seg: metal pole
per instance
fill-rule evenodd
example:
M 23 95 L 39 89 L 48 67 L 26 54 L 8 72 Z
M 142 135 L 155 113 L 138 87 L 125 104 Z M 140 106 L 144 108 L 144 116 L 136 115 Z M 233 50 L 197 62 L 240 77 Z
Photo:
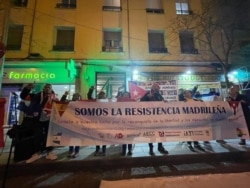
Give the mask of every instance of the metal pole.
M 31 52 L 32 47 L 31 43 L 32 45 L 33 33 L 34 27 L 34 23 L 36 15 L 37 1 L 38 0 L 35 0 L 34 5 L 32 19 L 31 29 L 29 41 L 29 45 L 28 56 L 29 56 Z

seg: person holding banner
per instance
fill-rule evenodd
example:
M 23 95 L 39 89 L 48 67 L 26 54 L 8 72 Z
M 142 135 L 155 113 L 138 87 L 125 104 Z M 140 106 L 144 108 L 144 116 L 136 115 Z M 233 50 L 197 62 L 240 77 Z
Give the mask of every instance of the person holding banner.
M 149 92 L 145 93 L 145 95 L 139 100 L 142 101 L 164 101 L 164 99 L 160 93 L 160 87 L 158 83 L 154 83 L 151 87 L 151 90 Z M 164 148 L 162 143 L 158 143 L 158 151 L 163 154 L 168 154 L 168 151 Z M 151 155 L 155 155 L 153 149 L 153 143 L 149 143 L 149 154 Z
M 184 90 L 183 95 L 185 100 L 184 101 L 184 102 L 195 101 L 201 101 L 203 100 L 198 100 L 193 98 L 193 94 L 191 90 Z M 193 147 L 191 143 L 192 143 L 191 141 L 187 141 L 188 147 L 191 151 L 195 152 L 195 149 L 197 149 L 204 152 L 205 151 L 200 145 L 198 141 L 193 141 L 194 147 Z
M 101 146 L 97 145 L 96 148 L 94 155 L 97 156 L 101 155 L 104 156 L 106 155 L 106 145 L 103 145 L 102 148 L 102 153 L 99 153 L 100 147 Z M 106 99 L 106 93 L 104 91 L 100 91 L 98 95 L 97 96 L 98 99 Z
M 46 150 L 46 159 L 53 160 L 57 159 L 57 156 L 52 152 L 53 148 L 54 147 L 46 147 L 47 136 L 48 132 L 50 116 L 53 101 L 59 99 L 56 99 L 55 95 L 52 89 L 52 85 L 47 83 L 48 84 L 45 84 L 42 91 L 35 94 L 31 99 L 30 104 L 28 107 L 27 112 L 27 116 L 33 118 L 35 123 L 33 127 L 34 131 L 34 137 L 35 137 L 33 145 L 34 149 L 34 152 L 32 156 L 27 160 L 26 159 L 26 163 L 31 163 L 41 158 L 42 156 L 42 152 Z M 28 90 L 23 90 L 20 95 L 28 95 Z
M 247 125 L 248 129 L 249 132 L 250 121 L 249 112 L 249 101 L 248 103 L 246 95 L 238 93 L 240 89 L 238 85 L 235 85 L 233 86 L 229 89 L 229 95 L 227 99 L 227 101 L 237 101 L 241 103 L 242 108 Z M 246 141 L 245 139 L 241 139 L 239 143 L 239 145 L 246 145 Z
M 34 96 L 34 93 L 31 93 L 32 89 L 33 91 L 34 85 L 33 83 L 30 83 L 28 84 L 24 87 L 22 89 L 20 95 L 21 100 L 18 106 L 18 110 L 20 111 L 19 116 L 19 124 L 22 124 L 23 120 L 24 120 L 24 121 L 28 119 L 26 116 L 26 112 L 30 103 L 31 98 Z
M 65 92 L 62 96 L 60 100 L 62 102 L 68 102 L 68 98 L 67 100 L 69 93 L 69 91 L 65 91 Z
M 133 98 L 132 100 L 129 92 L 125 91 L 126 92 L 119 92 L 117 96 L 117 102 L 122 102 L 135 101 Z M 128 151 L 127 155 L 130 156 L 132 155 L 132 144 L 123 144 L 122 147 L 122 156 L 125 156 L 126 155 L 126 151 L 128 147 Z
M 69 149 L 68 158 L 75 158 L 79 157 L 80 146 L 69 146 Z M 74 93 L 72 97 L 72 101 L 77 101 L 82 99 L 81 95 L 78 93 Z M 61 102 L 65 102 L 69 101 L 67 99 L 67 97 L 69 93 L 67 90 L 61 98 L 60 100 Z
M 181 88 L 178 90 L 178 101 L 185 101 L 184 94 L 185 89 Z M 192 89 L 192 93 L 194 96 L 197 92 L 199 86 L 197 85 L 193 87 L 195 88 Z

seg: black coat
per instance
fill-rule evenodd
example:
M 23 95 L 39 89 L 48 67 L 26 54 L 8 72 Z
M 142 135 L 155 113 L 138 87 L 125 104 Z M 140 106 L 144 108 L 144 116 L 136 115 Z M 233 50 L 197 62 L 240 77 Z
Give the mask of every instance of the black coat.
M 228 101 L 244 101 L 246 102 L 241 102 L 241 104 L 244 115 L 248 128 L 248 129 L 250 133 L 250 114 L 249 105 L 249 101 L 247 100 L 247 96 L 243 94 L 238 94 L 236 98 L 233 98 L 229 96 L 228 99 Z
M 150 93 L 152 91 L 147 92 L 140 100 L 141 101 L 163 101 L 164 99 L 160 93 L 159 92 L 155 93 L 154 92 L 152 97 L 151 98 Z

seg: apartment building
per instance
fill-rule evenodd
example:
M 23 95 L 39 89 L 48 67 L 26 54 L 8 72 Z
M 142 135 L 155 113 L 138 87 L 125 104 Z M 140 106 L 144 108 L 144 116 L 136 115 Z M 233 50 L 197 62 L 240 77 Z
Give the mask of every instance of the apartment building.
M 3 62 L 4 66 L 2 84 L 2 93 L 19 88 L 25 83 L 36 82 L 37 84 L 49 82 L 56 86 L 59 98 L 65 90 L 72 89 L 72 92 L 80 92 L 85 99 L 89 88 L 94 84 L 97 88 L 96 92 L 105 90 L 109 98 L 115 97 L 119 89 L 128 90 L 127 81 L 177 80 L 179 87 L 190 88 L 197 84 L 204 88 L 220 88 L 222 80 L 222 69 L 217 59 L 210 52 L 208 47 L 196 39 L 199 32 L 193 27 L 178 30 L 179 18 L 188 18 L 193 16 L 195 12 L 200 12 L 204 10 L 202 0 L 73 0 L 7 0 L 2 2 L 1 18 L 2 26 L 1 30 L 2 42 L 7 46 Z

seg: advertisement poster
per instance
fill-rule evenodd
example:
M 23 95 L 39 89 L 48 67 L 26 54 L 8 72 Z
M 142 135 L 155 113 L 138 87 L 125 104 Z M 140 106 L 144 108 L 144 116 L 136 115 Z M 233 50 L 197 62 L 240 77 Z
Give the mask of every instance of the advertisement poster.
M 129 91 L 132 99 L 139 101 L 139 100 L 148 90 L 149 92 L 151 88 L 154 83 L 158 83 L 160 87 L 160 93 L 166 102 L 167 101 L 178 101 L 178 89 L 177 81 L 175 80 L 170 80 L 168 81 L 159 81 L 145 82 L 131 81 L 128 83 L 129 87 Z

